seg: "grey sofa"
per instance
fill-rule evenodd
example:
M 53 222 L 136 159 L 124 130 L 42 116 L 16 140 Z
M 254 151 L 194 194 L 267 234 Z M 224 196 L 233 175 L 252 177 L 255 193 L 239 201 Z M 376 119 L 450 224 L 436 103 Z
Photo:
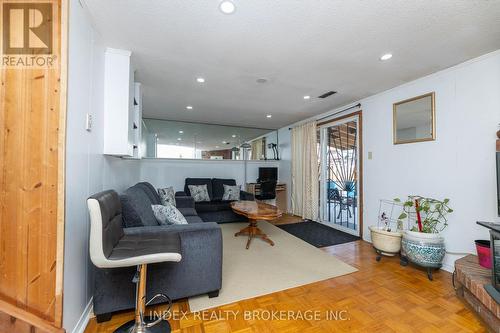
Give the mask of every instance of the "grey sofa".
M 155 233 L 159 231 L 178 234 L 180 238 L 182 260 L 178 263 L 162 263 L 150 265 L 148 269 L 147 294 L 148 299 L 158 293 L 164 293 L 174 300 L 207 293 L 210 297 L 217 297 L 222 284 L 222 236 L 220 228 L 216 223 L 205 223 L 197 216 L 193 199 L 189 197 L 176 196 L 177 208 L 183 213 L 188 221 L 188 225 L 181 225 L 159 226 L 152 213 L 151 204 L 160 204 L 160 199 L 154 187 L 148 183 L 139 183 L 126 190 L 120 198 L 122 211 L 125 235 L 131 235 L 147 232 Z M 94 266 L 93 309 L 98 322 L 109 320 L 115 311 L 134 309 L 135 290 L 132 280 L 136 271 L 136 267 L 124 268 L 100 269 Z
M 224 193 L 224 185 L 236 185 L 236 181 L 233 179 L 207 178 L 186 178 L 185 181 L 184 192 L 176 192 L 176 197 L 182 198 L 183 197 L 190 196 L 189 185 L 207 185 L 207 188 L 210 199 L 208 202 L 195 202 L 195 209 L 199 217 L 205 222 L 215 222 L 219 223 L 234 222 L 243 222 L 248 220 L 245 217 L 234 213 L 230 206 L 230 201 L 221 201 Z M 240 191 L 240 200 L 254 200 L 253 194 L 244 191 Z

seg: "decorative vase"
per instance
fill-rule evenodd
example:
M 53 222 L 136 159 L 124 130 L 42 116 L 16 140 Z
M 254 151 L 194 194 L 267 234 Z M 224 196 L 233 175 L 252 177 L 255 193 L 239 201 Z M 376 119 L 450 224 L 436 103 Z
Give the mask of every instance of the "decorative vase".
M 369 228 L 371 235 L 372 244 L 379 256 L 377 256 L 377 261 L 381 259 L 380 255 L 393 256 L 399 253 L 401 248 L 401 243 L 402 233 L 397 231 L 389 231 L 383 230 L 383 227 L 370 226 Z
M 444 239 L 440 234 L 425 233 L 410 231 L 404 231 L 402 242 L 402 247 L 405 257 L 411 262 L 420 266 L 427 268 L 428 278 L 432 281 L 432 269 L 439 268 L 442 266 L 442 261 L 446 253 Z

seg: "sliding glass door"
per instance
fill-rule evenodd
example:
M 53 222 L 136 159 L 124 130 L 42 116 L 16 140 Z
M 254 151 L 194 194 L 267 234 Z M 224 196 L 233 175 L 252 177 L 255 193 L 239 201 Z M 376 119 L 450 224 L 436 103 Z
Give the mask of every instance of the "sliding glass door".
M 360 152 L 359 145 L 360 139 L 359 116 L 355 115 L 350 117 L 332 121 L 322 125 L 319 128 L 321 166 L 320 170 L 321 212 L 321 221 L 326 224 L 345 232 L 360 236 L 360 225 L 359 210 L 360 204 L 359 185 L 360 165 L 359 160 Z

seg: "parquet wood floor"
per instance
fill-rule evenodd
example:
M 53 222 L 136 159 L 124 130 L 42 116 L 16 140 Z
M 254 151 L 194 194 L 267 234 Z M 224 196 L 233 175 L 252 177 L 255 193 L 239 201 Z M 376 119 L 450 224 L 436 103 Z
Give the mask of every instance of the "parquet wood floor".
M 351 274 L 227 305 L 204 312 L 203 316 L 190 313 L 170 321 L 173 333 L 227 333 L 276 332 L 285 333 L 300 332 L 309 333 L 332 332 L 476 332 L 487 332 L 485 326 L 471 310 L 455 296 L 451 281 L 451 274 L 442 270 L 435 272 L 433 281 L 428 281 L 425 272 L 413 266 L 401 267 L 398 258 L 383 257 L 380 262 L 376 262 L 374 252 L 369 242 L 357 241 L 322 249 L 347 263 L 356 267 L 359 271 Z M 112 332 L 115 328 L 133 317 L 132 311 L 113 316 L 109 322 L 97 324 L 94 318 L 90 321 L 85 333 Z M 262 320 L 270 311 L 280 315 L 292 310 L 291 320 Z M 189 306 L 186 299 L 175 303 L 173 309 L 175 313 L 189 312 Z M 286 216 L 287 223 L 295 221 L 292 217 Z M 319 315 L 321 319 L 309 318 L 314 315 Z

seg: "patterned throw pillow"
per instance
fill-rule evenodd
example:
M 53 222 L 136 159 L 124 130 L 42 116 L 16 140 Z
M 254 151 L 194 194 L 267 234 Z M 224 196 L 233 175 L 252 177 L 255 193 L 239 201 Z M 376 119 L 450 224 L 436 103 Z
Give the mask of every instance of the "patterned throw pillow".
M 207 186 L 206 184 L 204 185 L 188 185 L 189 191 L 195 202 L 199 202 L 210 201 L 210 198 L 208 192 Z
M 240 185 L 237 185 L 233 186 L 224 184 L 224 193 L 222 199 L 222 201 L 236 201 L 240 200 Z
M 162 205 L 166 205 L 168 203 L 174 206 L 176 206 L 175 196 L 175 192 L 172 186 L 166 188 L 158 189 L 158 193 L 160 197 Z
M 165 205 L 152 205 L 152 209 L 154 214 L 160 225 L 184 224 L 189 224 L 185 218 L 176 207 L 168 203 Z

